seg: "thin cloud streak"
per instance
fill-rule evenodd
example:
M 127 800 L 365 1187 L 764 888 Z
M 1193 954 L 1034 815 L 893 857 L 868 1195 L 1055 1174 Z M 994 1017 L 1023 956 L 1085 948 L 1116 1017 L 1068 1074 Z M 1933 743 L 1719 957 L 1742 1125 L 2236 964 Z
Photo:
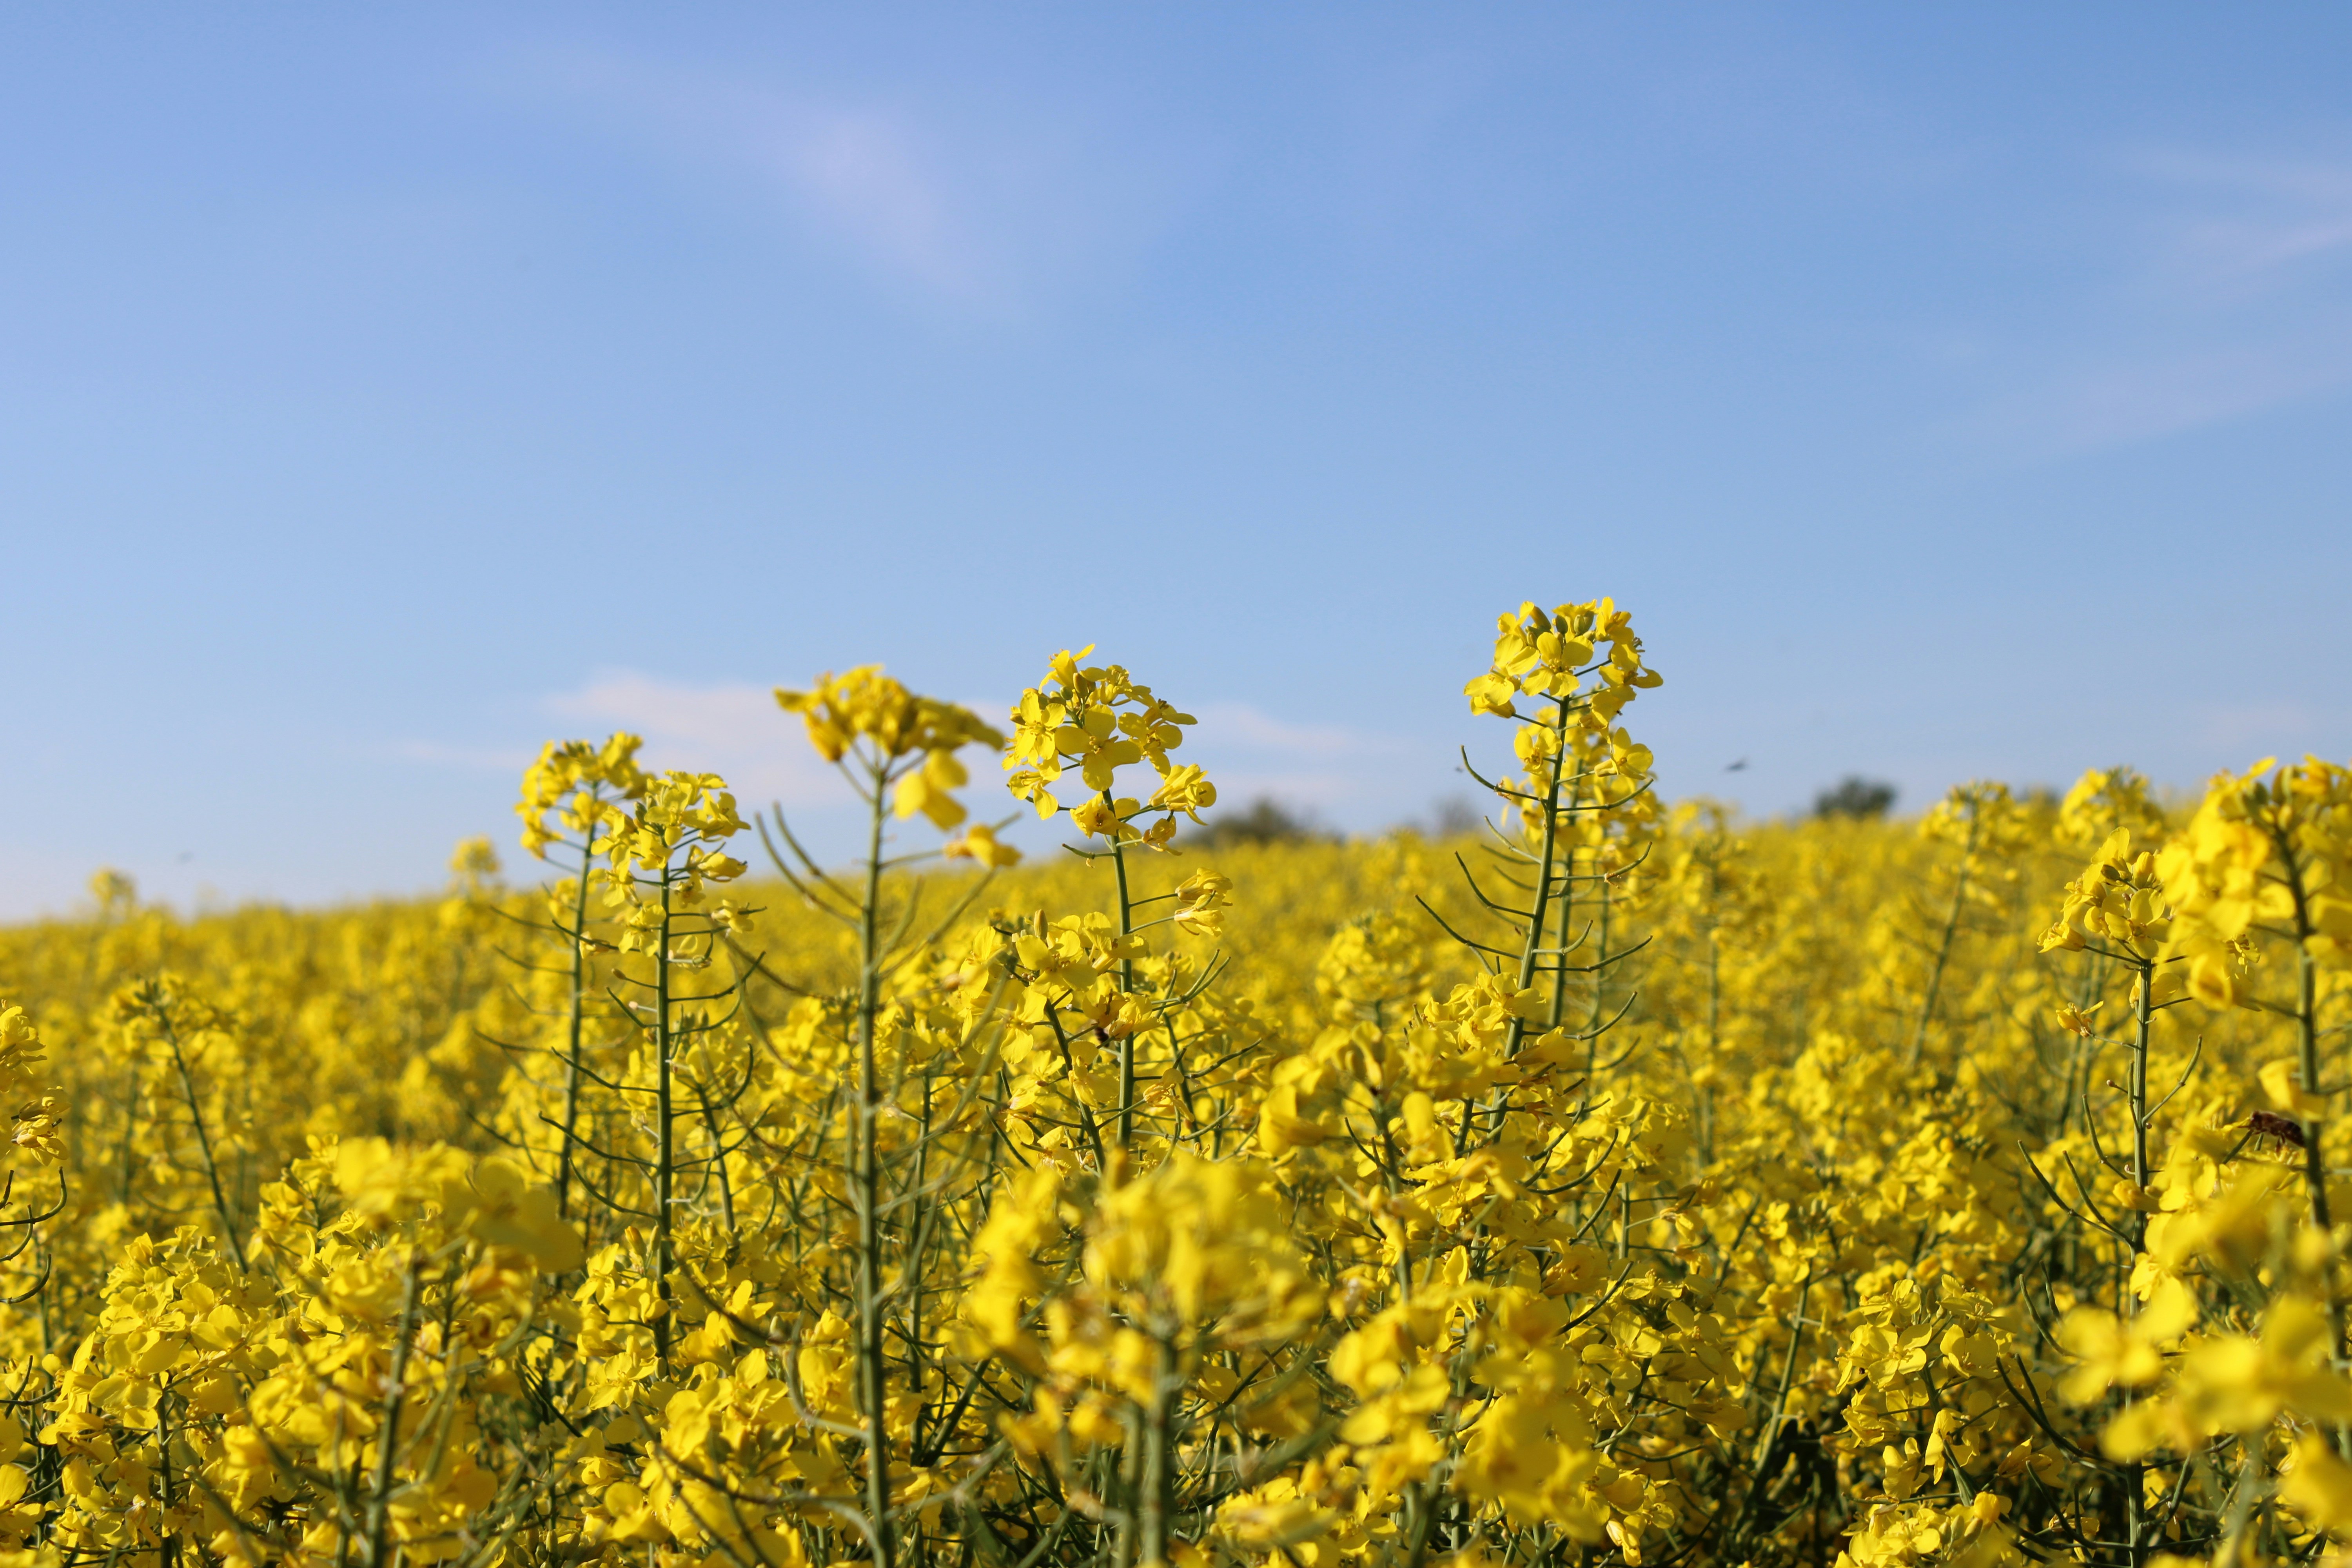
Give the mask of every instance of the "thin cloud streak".
M 2331 393 L 2352 384 L 2352 323 L 2321 333 L 2224 345 L 2168 356 L 2137 357 L 2050 374 L 2039 385 L 2000 398 L 1946 427 L 1948 437 L 2028 460 L 2058 458 L 2178 436 Z
M 525 96 L 572 117 L 585 108 L 626 145 L 655 150 L 684 173 L 779 211 L 823 247 L 851 258 L 866 273 L 961 313 L 997 318 L 1022 309 L 1042 292 L 1138 256 L 1170 227 L 1199 178 L 1200 153 L 1134 146 L 1088 101 L 965 106 L 919 84 L 858 94 L 809 88 L 752 67 L 671 61 L 566 44 L 503 62 L 485 85 L 497 97 Z
M 2217 303 L 2233 303 L 2252 295 L 2294 286 L 2331 258 L 2352 257 L 2352 163 L 2242 159 L 2177 153 L 2150 156 L 2138 163 L 2139 173 L 2190 203 L 2195 210 L 2162 224 L 2166 237 L 2149 272 L 2150 288 Z
M 2340 741 L 2351 725 L 2352 713 L 2341 709 L 2328 710 L 2306 702 L 2290 700 L 2274 700 L 2235 704 L 2206 704 L 2193 709 L 2189 716 L 2205 745 L 2244 752 L 2243 757 L 2231 765 L 2243 769 L 2258 759 L 2255 752 L 2291 753 L 2298 742 L 2308 744 L 2315 734 L 2331 733 Z

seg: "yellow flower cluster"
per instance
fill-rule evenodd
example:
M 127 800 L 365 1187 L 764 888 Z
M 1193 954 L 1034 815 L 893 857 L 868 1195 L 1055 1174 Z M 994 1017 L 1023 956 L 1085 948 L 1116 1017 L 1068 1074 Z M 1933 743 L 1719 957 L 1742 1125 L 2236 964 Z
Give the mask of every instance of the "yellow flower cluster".
M 777 689 L 775 696 L 783 710 L 803 715 L 812 744 L 826 761 L 839 764 L 855 747 L 866 747 L 871 762 L 886 765 L 918 755 L 921 765 L 908 771 L 896 771 L 895 815 L 903 818 L 921 813 L 940 828 L 952 827 L 966 815 L 950 792 L 967 783 L 967 773 L 953 753 L 968 743 L 1001 746 L 1003 736 L 961 707 L 916 696 L 877 666 L 864 666 L 838 677 L 827 674 L 807 691 Z
M 540 884 L 509 888 L 486 844 L 462 846 L 440 900 L 180 919 L 102 873 L 90 915 L 0 932 L 0 1568 L 609 1564 L 613 1568 L 1379 1568 L 2251 1564 L 2352 1560 L 2352 1205 L 2334 1124 L 2352 1022 L 2352 773 L 2324 762 L 2259 766 L 2175 807 L 2126 769 L 2090 773 L 2063 800 L 1968 784 L 1909 825 L 1847 819 L 1750 824 L 1706 801 L 1662 806 L 1627 710 L 1657 680 L 1626 612 L 1604 599 L 1506 615 L 1469 707 L 1510 727 L 1480 838 L 1226 847 L 1171 861 L 1215 790 L 1178 752 L 1193 721 L 1119 668 L 1062 653 L 1000 731 L 867 666 L 777 695 L 865 803 L 863 857 L 828 864 L 778 811 L 746 818 L 719 777 L 642 768 L 634 736 L 551 744 L 524 775 L 519 808 Z M 971 751 L 999 752 L 1013 798 L 1074 832 L 1073 854 L 1026 867 L 965 801 Z
M 1012 792 L 1048 821 L 1066 808 L 1049 791 L 1073 765 L 1090 795 L 1066 809 L 1072 824 L 1085 836 L 1163 850 L 1176 834 L 1179 814 L 1193 822 L 1216 801 L 1216 789 L 1198 765 L 1171 763 L 1168 753 L 1183 744 L 1183 729 L 1198 721 L 1157 697 L 1118 666 L 1079 666 L 1092 646 L 1074 654 L 1065 650 L 1053 659 L 1045 683 L 1025 690 L 1011 714 L 1015 729 L 1004 760 Z M 1148 801 L 1114 795 L 1115 774 L 1121 766 L 1148 761 L 1160 779 Z M 1130 826 L 1136 816 L 1160 812 L 1160 821 L 1143 830 Z

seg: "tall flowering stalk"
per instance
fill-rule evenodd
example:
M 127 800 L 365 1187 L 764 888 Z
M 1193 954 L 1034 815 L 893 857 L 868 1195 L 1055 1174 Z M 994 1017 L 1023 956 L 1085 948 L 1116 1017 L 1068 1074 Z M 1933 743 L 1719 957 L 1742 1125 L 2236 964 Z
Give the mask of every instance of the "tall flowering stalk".
M 900 864 L 887 852 L 888 822 L 920 815 L 943 830 L 959 825 L 967 814 L 950 792 L 968 781 L 955 752 L 971 742 L 999 746 L 1003 737 L 964 709 L 916 696 L 872 665 L 821 679 L 810 690 L 778 690 L 779 705 L 803 717 L 812 744 L 847 778 L 867 809 L 866 849 L 857 883 L 845 887 L 807 855 L 777 813 L 777 836 L 793 847 L 797 866 L 771 852 L 778 869 L 803 897 L 851 927 L 856 944 L 854 1054 L 856 1082 L 850 1105 L 847 1170 L 849 1206 L 856 1227 L 854 1301 L 857 1397 L 863 1422 L 865 1528 L 876 1568 L 892 1568 L 900 1531 L 891 1482 L 890 1370 L 886 1319 L 894 1288 L 910 1310 L 920 1311 L 920 1289 L 891 1254 L 892 1241 L 921 1237 L 921 1204 L 896 1239 L 889 1233 L 883 1147 L 879 1131 L 887 1103 L 877 1047 L 886 984 L 895 970 L 938 938 L 936 934 L 907 946 L 918 904 L 909 892 L 895 930 L 886 929 L 885 872 Z M 977 828 L 950 846 L 955 854 L 1003 865 L 1013 856 Z M 919 1354 L 910 1358 L 918 1398 L 924 1373 Z M 945 919 L 950 924 L 977 893 L 976 888 Z M 929 1152 L 926 1137 L 914 1151 L 919 1160 Z
M 1129 850 L 1169 850 L 1181 818 L 1200 822 L 1199 812 L 1214 805 L 1217 792 L 1201 767 L 1171 760 L 1195 719 L 1174 709 L 1118 666 L 1081 666 L 1089 647 L 1055 656 L 1045 682 L 1024 692 L 1013 713 L 1014 731 L 1004 760 L 1012 792 L 1049 822 L 1063 815 L 1089 843 L 1072 851 L 1084 858 L 1108 858 L 1114 872 L 1118 997 L 1098 1004 L 1116 1017 L 1102 1029 L 1115 1040 L 1118 1068 L 1114 1136 L 1120 1151 L 1130 1149 L 1135 1136 L 1137 1037 L 1150 1005 L 1135 996 L 1139 900 L 1130 885 Z M 1222 899 L 1222 890 L 1196 881 L 1174 896 L 1173 921 L 1214 926 L 1202 919 Z M 1147 762 L 1158 778 L 1147 798 L 1118 795 L 1116 789 L 1119 769 Z M 1068 771 L 1075 771 L 1086 793 L 1066 807 L 1053 791 Z

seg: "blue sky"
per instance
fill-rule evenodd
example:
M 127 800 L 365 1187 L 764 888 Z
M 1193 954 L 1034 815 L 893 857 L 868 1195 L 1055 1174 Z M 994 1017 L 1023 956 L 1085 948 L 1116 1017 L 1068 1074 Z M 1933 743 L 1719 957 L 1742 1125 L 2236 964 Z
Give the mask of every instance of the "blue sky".
M 2336 6 L 416 5 L 13 6 L 0 14 L 0 499 L 9 655 L 0 677 L 0 915 L 68 908 L 100 863 L 170 898 L 327 900 L 433 885 L 455 838 L 509 830 L 514 775 L 543 738 L 637 728 L 658 762 L 716 767 L 829 833 L 841 809 L 765 689 L 869 659 L 938 694 L 1001 705 L 1059 647 L 1092 642 L 1202 717 L 1195 748 L 1236 802 L 1267 790 L 1370 831 L 1460 791 L 1453 748 L 1502 743 L 1460 700 L 1502 608 L 1610 594 L 1633 608 L 1667 683 L 1634 710 L 1669 787 L 1782 812 L 1850 770 L 1896 780 L 1912 806 L 1970 775 L 2052 784 L 2120 760 L 2182 786 L 2269 752 L 2351 753 L 2352 12 Z

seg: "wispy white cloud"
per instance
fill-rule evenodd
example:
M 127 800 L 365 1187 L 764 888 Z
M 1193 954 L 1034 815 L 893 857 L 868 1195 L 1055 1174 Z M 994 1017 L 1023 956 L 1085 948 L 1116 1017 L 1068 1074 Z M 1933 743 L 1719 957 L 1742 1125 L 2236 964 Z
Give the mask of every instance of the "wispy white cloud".
M 511 774 L 518 774 L 531 763 L 533 754 L 519 747 L 471 747 L 452 745 L 436 742 L 413 740 L 395 742 L 388 749 L 394 757 L 427 766 Z
M 1216 702 L 1201 707 L 1199 733 L 1216 735 L 1219 744 L 1285 755 L 1334 758 L 1375 755 L 1396 750 L 1399 742 L 1339 726 L 1296 723 L 1275 717 L 1246 702 Z
M 945 174 L 904 113 L 870 109 L 772 111 L 763 135 L 773 164 L 800 196 L 876 257 L 937 288 L 962 294 L 976 288 L 984 265 L 978 237 L 953 210 Z
M 773 801 L 792 809 L 845 805 L 853 797 L 845 781 L 811 750 L 800 722 L 779 710 L 771 689 L 744 683 L 694 684 L 664 680 L 630 670 L 602 672 L 575 690 L 551 696 L 542 705 L 549 715 L 587 731 L 617 730 L 638 733 L 646 741 L 641 758 L 647 765 L 719 773 L 747 809 Z
M 939 145 L 907 105 L 882 101 L 845 102 L 765 87 L 722 70 L 661 66 L 617 57 L 572 55 L 559 73 L 571 91 L 614 113 L 627 132 L 652 137 L 694 163 L 721 170 L 779 199 L 803 224 L 885 271 L 936 292 L 967 300 L 986 291 L 998 261 L 966 208 L 969 195 Z
M 2072 324 L 2013 351 L 2008 387 L 1947 428 L 1960 443 L 2031 459 L 2159 439 L 2252 416 L 2352 386 L 2352 159 L 2259 160 L 2174 152 L 2136 154 L 2114 165 L 2129 184 L 2108 283 L 2081 299 Z M 1996 375 L 2001 355 L 1995 351 L 1981 362 Z
M 2331 753 L 2337 750 L 2347 727 L 2344 710 L 2327 711 L 2302 700 L 2272 699 L 2225 704 L 2204 704 L 2192 709 L 2189 716 L 2200 741 L 2207 747 L 2245 754 L 2231 765 L 2243 768 L 2263 752 L 2293 756 L 2311 749 Z
M 568 46 L 504 64 L 491 85 L 594 114 L 622 138 L 782 212 L 803 231 L 877 273 L 948 304 L 992 311 L 1020 303 L 1039 287 L 1138 248 L 1167 226 L 1194 175 L 1163 155 L 1144 156 L 1107 131 L 1099 105 L 1058 102 L 1049 117 L 1008 102 L 973 107 L 919 86 L 850 90 L 803 83 L 726 61 L 681 62 Z
M 1188 738 L 1183 756 L 1206 767 L 1226 805 L 1239 805 L 1260 795 L 1352 816 L 1368 805 L 1393 807 L 1389 799 L 1398 762 L 1414 754 L 1412 746 L 1396 738 L 1337 726 L 1289 721 L 1246 702 L 1214 702 L 1195 708 L 1200 723 Z

